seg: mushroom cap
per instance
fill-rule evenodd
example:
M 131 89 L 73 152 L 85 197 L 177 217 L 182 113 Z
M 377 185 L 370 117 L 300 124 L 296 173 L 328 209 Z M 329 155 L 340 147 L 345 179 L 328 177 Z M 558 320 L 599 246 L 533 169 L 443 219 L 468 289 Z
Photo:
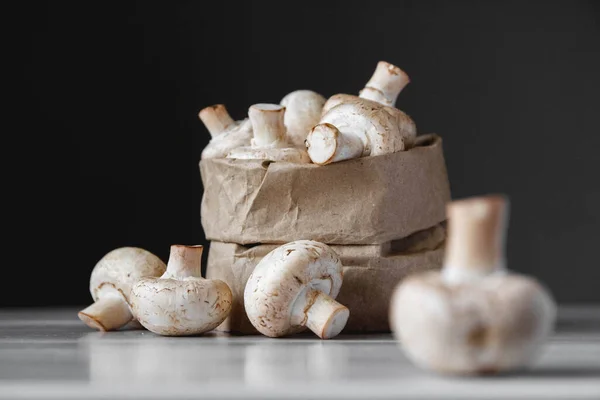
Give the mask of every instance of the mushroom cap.
M 306 163 L 310 163 L 310 159 L 305 149 L 303 149 L 292 147 L 256 147 L 247 146 L 234 149 L 232 149 L 227 156 L 227 158 L 238 159 L 242 159 L 263 160 L 277 162 Z
M 345 102 L 355 100 L 360 98 L 358 96 L 349 94 L 340 93 L 330 97 L 325 103 L 323 107 L 321 112 L 321 116 L 323 116 L 330 110 L 336 106 Z
M 212 330 L 222 323 L 230 312 L 232 300 L 232 294 L 228 285 L 220 280 L 214 280 L 192 277 L 188 277 L 181 279 L 147 278 L 139 280 L 133 287 L 131 293 L 132 311 L 142 325 L 152 332 L 163 335 L 176 336 L 200 334 Z
M 165 263 L 158 257 L 146 250 L 135 247 L 124 247 L 113 250 L 108 253 L 97 263 L 92 272 L 90 280 L 90 292 L 95 302 L 104 295 L 108 293 L 121 295 L 128 303 L 132 285 L 143 277 L 153 277 L 162 275 L 166 269 Z
M 252 125 L 248 119 L 235 122 L 227 127 L 227 129 L 211 139 L 207 146 L 203 150 L 201 154 L 201 159 L 220 158 L 225 158 L 232 149 L 249 145 L 252 138 Z
M 419 366 L 444 373 L 459 374 L 486 374 L 528 366 L 535 359 L 545 341 L 552 331 L 556 313 L 555 304 L 547 291 L 536 281 L 525 276 L 503 272 L 494 273 L 475 282 L 448 285 L 439 272 L 435 271 L 408 277 L 397 288 L 392 297 L 390 312 L 390 324 L 408 357 Z
M 325 97 L 311 90 L 297 90 L 288 94 L 281 100 L 280 104 L 286 107 L 284 118 L 284 123 L 287 129 L 287 136 L 290 142 L 296 146 L 303 146 L 308 132 L 318 123 L 321 116 L 321 112 L 326 101 Z
M 334 298 L 339 294 L 343 279 L 343 267 L 338 255 L 328 246 L 319 242 L 308 240 L 299 240 L 282 245 L 270 252 L 258 263 L 247 282 L 244 293 L 244 300 L 246 312 L 250 321 L 262 333 L 268 336 L 275 337 L 294 333 L 304 330 L 305 326 L 292 320 L 295 302 L 305 296 L 307 289 L 316 289 Z M 304 310 L 304 319 L 306 319 L 306 310 Z
M 328 111 L 321 119 L 320 123 L 328 123 L 334 126 L 341 132 L 348 131 L 355 132 L 363 141 L 364 148 L 363 156 L 373 156 L 407 150 L 416 136 L 416 126 L 413 120 L 406 114 L 397 108 L 385 106 L 373 101 L 360 98 L 356 98 L 339 104 Z

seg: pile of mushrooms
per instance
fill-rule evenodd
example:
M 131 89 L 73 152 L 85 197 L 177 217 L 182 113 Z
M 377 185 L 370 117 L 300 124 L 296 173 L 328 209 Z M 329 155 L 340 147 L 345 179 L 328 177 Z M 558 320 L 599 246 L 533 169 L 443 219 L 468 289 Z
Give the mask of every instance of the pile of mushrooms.
M 274 162 L 311 163 L 322 165 L 355 158 L 380 155 L 407 150 L 412 146 L 417 132 L 415 123 L 409 116 L 395 107 L 397 96 L 410 81 L 407 74 L 398 67 L 380 60 L 371 78 L 357 96 L 348 94 L 337 94 L 326 100 L 322 95 L 310 90 L 296 90 L 284 96 L 278 104 L 260 103 L 250 106 L 247 119 L 236 122 L 230 117 L 223 105 L 214 105 L 201 110 L 199 116 L 213 138 L 202 152 L 202 159 L 219 158 L 262 160 Z
M 523 368 L 531 365 L 553 329 L 556 313 L 556 306 L 549 292 L 537 281 L 528 277 L 509 272 L 506 267 L 504 250 L 507 216 L 507 200 L 502 196 L 484 196 L 455 201 L 447 206 L 449 230 L 442 272 L 430 272 L 409 276 L 399 284 L 391 300 L 390 321 L 393 330 L 407 356 L 420 367 L 442 373 L 453 374 L 487 374 Z
M 232 293 L 228 285 L 221 280 L 201 278 L 201 261 L 203 246 L 172 245 L 167 266 L 157 257 L 144 249 L 126 247 L 112 251 L 100 260 L 92 272 L 90 288 L 95 303 L 79 313 L 79 317 L 90 327 L 104 331 L 117 330 L 133 320 L 138 321 L 142 327 L 162 336 L 180 336 L 201 334 L 212 330 L 222 323 L 230 313 L 232 301 Z M 343 277 L 343 267 L 337 254 L 327 245 L 315 241 L 301 240 L 280 246 L 263 258 L 248 281 L 245 292 L 245 304 L 249 319 L 261 333 L 271 337 L 283 336 L 302 331 L 307 327 L 324 340 L 337 336 L 343 329 L 349 316 L 349 309 L 334 300 L 341 288 Z

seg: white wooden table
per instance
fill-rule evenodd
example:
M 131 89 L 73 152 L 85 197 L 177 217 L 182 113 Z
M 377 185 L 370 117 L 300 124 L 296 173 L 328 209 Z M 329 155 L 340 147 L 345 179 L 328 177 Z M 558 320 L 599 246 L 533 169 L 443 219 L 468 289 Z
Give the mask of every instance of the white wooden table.
M 89 329 L 76 318 L 76 310 L 0 310 L 0 398 L 79 399 L 121 398 L 134 399 L 177 398 L 299 398 L 379 399 L 384 398 L 451 398 L 470 399 L 513 398 L 600 399 L 600 307 L 562 307 L 556 333 L 533 369 L 524 373 L 496 377 L 474 378 L 440 377 L 420 371 L 410 364 L 390 335 L 342 336 L 334 340 L 322 341 L 308 335 L 285 339 L 271 339 L 260 336 L 244 336 L 230 337 L 220 334 L 182 338 L 164 338 L 142 330 L 130 330 L 103 334 Z

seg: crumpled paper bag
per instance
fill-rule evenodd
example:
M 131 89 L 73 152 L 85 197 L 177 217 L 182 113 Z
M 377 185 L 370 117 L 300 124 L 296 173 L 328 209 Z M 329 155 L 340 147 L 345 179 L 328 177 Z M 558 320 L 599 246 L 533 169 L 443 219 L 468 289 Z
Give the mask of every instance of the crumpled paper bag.
M 209 159 L 199 162 L 204 191 L 201 209 L 202 225 L 207 239 L 240 244 L 271 243 L 283 243 L 300 239 L 310 239 L 330 244 L 382 244 L 430 227 L 445 220 L 445 207 L 450 198 L 450 190 L 440 136 L 432 134 L 419 136 L 415 147 L 407 151 L 372 157 L 360 158 L 323 166 L 277 162 L 270 163 L 257 160 Z

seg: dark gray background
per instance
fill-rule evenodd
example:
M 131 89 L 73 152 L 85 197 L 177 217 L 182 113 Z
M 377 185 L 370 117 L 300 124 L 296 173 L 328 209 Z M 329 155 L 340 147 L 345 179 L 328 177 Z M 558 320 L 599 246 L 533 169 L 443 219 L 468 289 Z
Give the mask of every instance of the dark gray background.
M 225 103 L 236 120 L 243 117 L 252 102 L 278 102 L 287 92 L 307 87 L 328 96 L 339 92 L 356 93 L 370 76 L 378 60 L 390 61 L 407 71 L 413 81 L 400 95 L 397 106 L 413 116 L 420 133 L 437 132 L 442 136 L 454 198 L 497 192 L 509 194 L 512 210 L 508 242 L 509 267 L 541 278 L 561 302 L 600 301 L 599 223 L 600 219 L 600 123 L 598 118 L 600 81 L 600 3 L 590 1 L 498 2 L 367 1 L 305 2 L 163 2 L 89 2 L 21 3 L 20 9 L 3 15 L 17 24 L 7 38 L 17 52 L 7 63 L 16 67 L 14 73 L 4 77 L 17 88 L 10 97 L 17 127 L 5 132 L 4 140 L 21 139 L 21 146 L 4 147 L 5 157 L 24 148 L 21 177 L 9 172 L 15 187 L 8 198 L 16 207 L 6 209 L 5 220 L 17 221 L 5 229 L 18 244 L 6 252 L 22 258 L 3 269 L 6 289 L 0 292 L 0 305 L 57 305 L 84 304 L 91 300 L 86 286 L 94 264 L 108 251 L 124 245 L 145 247 L 166 261 L 170 243 L 206 244 L 198 215 L 202 191 L 197 162 L 209 135 L 197 118 L 197 111 L 210 104 Z M 9 287 L 21 288 L 25 281 L 29 295 L 14 295 Z

